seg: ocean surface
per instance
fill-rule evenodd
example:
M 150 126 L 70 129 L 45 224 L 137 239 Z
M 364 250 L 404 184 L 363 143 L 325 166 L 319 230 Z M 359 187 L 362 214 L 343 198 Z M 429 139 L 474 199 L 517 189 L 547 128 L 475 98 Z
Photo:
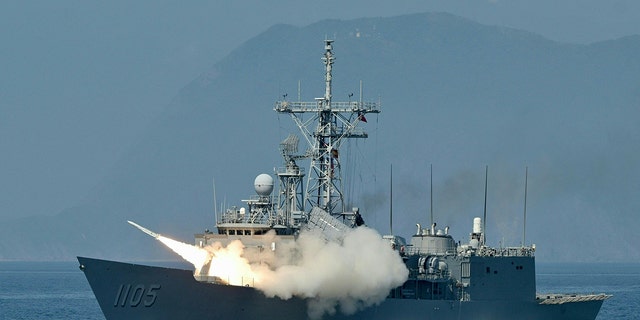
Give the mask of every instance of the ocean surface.
M 104 319 L 99 307 L 88 284 L 76 262 L 0 262 L 0 319 Z M 606 293 L 614 296 L 605 302 L 597 319 L 640 319 L 640 264 L 558 264 L 537 263 L 537 285 L 539 293 Z

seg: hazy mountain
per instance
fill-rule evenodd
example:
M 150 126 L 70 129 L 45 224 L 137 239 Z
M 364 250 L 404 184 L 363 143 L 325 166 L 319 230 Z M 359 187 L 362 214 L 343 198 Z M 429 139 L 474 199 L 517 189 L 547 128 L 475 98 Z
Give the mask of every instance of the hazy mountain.
M 192 233 L 214 228 L 212 180 L 215 176 L 218 201 L 237 206 L 253 192 L 253 179 L 261 172 L 271 173 L 281 163 L 277 146 L 292 130 L 290 118 L 274 113 L 272 103 L 287 94 L 287 99 L 297 100 L 299 82 L 303 101 L 323 95 L 322 39 L 335 39 L 334 100 L 347 100 L 350 93 L 357 97 L 362 79 L 365 100 L 381 100 L 384 111 L 364 124 L 371 138 L 353 144 L 351 156 L 355 178 L 348 181 L 355 204 L 362 209 L 367 223 L 387 233 L 389 165 L 394 165 L 394 232 L 409 237 L 415 230 L 415 222 L 427 224 L 429 211 L 429 163 L 434 166 L 434 214 L 439 226 L 449 225 L 455 237 L 466 242 L 473 217 L 483 215 L 485 165 L 489 165 L 488 238 L 491 244 L 519 245 L 521 241 L 525 165 L 529 168 L 527 243 L 536 243 L 540 260 L 625 261 L 640 259 L 637 213 L 640 203 L 636 196 L 640 188 L 640 129 L 639 125 L 640 37 L 635 36 L 586 45 L 571 45 L 551 41 L 534 34 L 507 28 L 488 26 L 447 14 L 434 13 L 343 21 L 329 20 L 303 27 L 276 25 L 242 45 L 182 90 L 135 148 L 131 149 L 85 201 L 55 216 L 9 221 L 0 226 L 0 259 L 70 259 L 77 255 L 136 260 L 173 258 L 159 243 L 126 224 L 131 219 L 157 232 L 190 242 Z

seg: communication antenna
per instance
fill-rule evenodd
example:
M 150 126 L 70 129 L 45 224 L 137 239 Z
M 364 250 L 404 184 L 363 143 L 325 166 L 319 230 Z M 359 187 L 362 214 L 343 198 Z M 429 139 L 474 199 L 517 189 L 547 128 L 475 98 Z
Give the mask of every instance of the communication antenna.
M 212 176 L 213 193 L 214 211 L 216 224 L 218 221 L 217 204 L 216 193 L 215 182 L 215 178 L 213 177 Z
M 485 179 L 484 200 L 484 206 L 483 225 L 482 242 L 484 245 L 486 240 L 486 236 L 487 228 L 486 230 L 487 210 L 487 197 L 488 177 L 488 165 L 486 165 L 485 172 Z
M 526 227 L 527 207 L 527 196 L 528 176 L 528 165 L 525 169 L 525 180 L 524 199 L 524 205 L 523 234 L 523 238 L 522 245 L 526 247 Z
M 392 214 L 393 208 L 393 176 L 392 163 L 390 166 L 390 218 L 389 222 L 390 230 L 390 234 L 393 235 L 393 230 L 392 225 L 393 227 L 393 212 Z
M 226 193 L 223 198 L 223 205 L 221 210 L 225 210 L 227 208 L 227 204 Z
M 433 176 L 432 163 L 430 166 L 430 220 L 431 224 L 429 225 L 433 225 L 433 178 L 432 180 Z

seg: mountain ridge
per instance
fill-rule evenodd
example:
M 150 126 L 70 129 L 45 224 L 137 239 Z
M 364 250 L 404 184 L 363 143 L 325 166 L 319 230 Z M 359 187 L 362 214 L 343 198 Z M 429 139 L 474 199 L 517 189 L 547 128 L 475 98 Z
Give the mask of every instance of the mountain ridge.
M 628 222 L 627 228 L 639 225 L 629 215 L 638 203 L 628 199 L 639 184 L 633 180 L 639 173 L 625 174 L 639 158 L 632 148 L 640 145 L 634 120 L 640 98 L 632 89 L 640 70 L 640 37 L 634 36 L 586 45 L 562 44 L 525 31 L 481 24 L 448 14 L 429 13 L 387 18 L 366 18 L 351 20 L 325 20 L 303 27 L 277 24 L 237 48 L 182 89 L 138 144 L 116 165 L 111 175 L 92 191 L 85 201 L 54 216 L 20 220 L 1 227 L 3 238 L 0 259 L 27 259 L 38 255 L 54 259 L 70 259 L 75 255 L 130 259 L 169 259 L 174 257 L 149 238 L 124 224 L 131 219 L 153 230 L 190 242 L 192 233 L 213 228 L 212 179 L 216 179 L 219 201 L 226 193 L 230 202 L 245 199 L 252 191 L 253 177 L 281 164 L 276 145 L 291 131 L 286 117 L 274 114 L 272 103 L 287 94 L 289 100 L 297 99 L 297 83 L 302 83 L 302 100 L 311 100 L 323 92 L 322 39 L 335 36 L 334 101 L 346 100 L 351 92 L 358 96 L 359 81 L 363 79 L 365 100 L 382 100 L 383 113 L 365 125 L 372 132 L 370 140 L 356 146 L 369 157 L 359 160 L 367 164 L 375 178 L 362 180 L 358 198 L 371 200 L 362 205 L 367 223 L 385 231 L 387 163 L 393 163 L 401 180 L 400 194 L 394 204 L 406 219 L 396 224 L 406 237 L 411 234 L 425 204 L 425 168 L 434 162 L 434 196 L 440 224 L 449 224 L 458 239 L 465 241 L 472 217 L 481 214 L 484 164 L 490 164 L 490 186 L 501 192 L 489 201 L 492 244 L 501 241 L 501 235 L 512 243 L 520 238 L 521 193 L 517 190 L 524 166 L 529 166 L 532 202 L 530 211 L 540 214 L 529 222 L 528 238 L 536 239 L 542 260 L 602 261 L 606 256 L 587 257 L 586 249 L 570 252 L 571 244 L 556 245 L 562 225 L 573 223 L 592 237 L 583 240 L 593 247 L 607 242 L 617 227 L 614 221 L 602 222 L 598 215 L 611 204 L 618 220 Z M 640 252 L 630 246 L 615 251 L 614 261 L 640 258 Z M 598 197 L 604 186 L 617 194 Z M 618 241 L 630 241 L 623 235 L 612 235 Z M 550 210 L 567 211 L 569 215 L 555 215 Z M 583 220 L 575 222 L 575 214 L 582 214 Z M 584 176 L 595 171 L 598 177 Z

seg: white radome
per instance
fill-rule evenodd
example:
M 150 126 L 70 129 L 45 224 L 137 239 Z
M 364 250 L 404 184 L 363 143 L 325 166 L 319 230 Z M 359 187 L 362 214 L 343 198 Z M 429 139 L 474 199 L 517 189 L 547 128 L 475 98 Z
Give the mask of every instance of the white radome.
M 268 174 L 260 174 L 255 178 L 254 185 L 256 193 L 261 196 L 268 196 L 272 193 L 274 184 L 274 181 L 272 177 Z

